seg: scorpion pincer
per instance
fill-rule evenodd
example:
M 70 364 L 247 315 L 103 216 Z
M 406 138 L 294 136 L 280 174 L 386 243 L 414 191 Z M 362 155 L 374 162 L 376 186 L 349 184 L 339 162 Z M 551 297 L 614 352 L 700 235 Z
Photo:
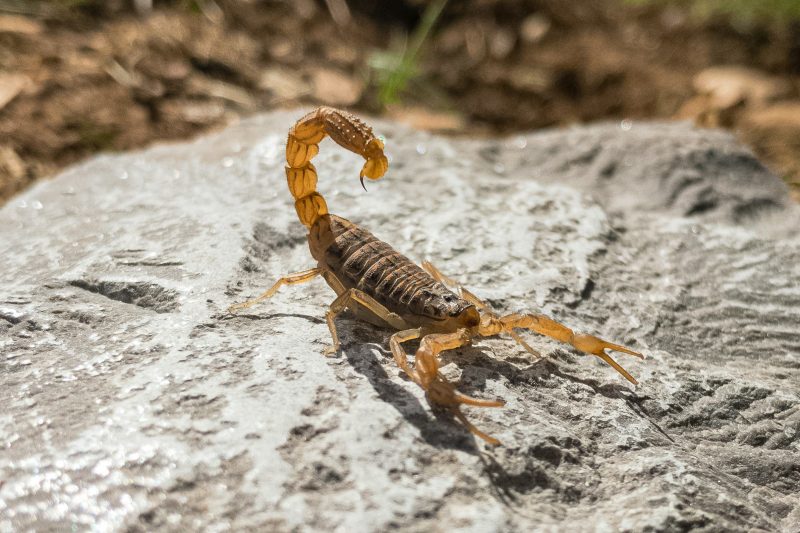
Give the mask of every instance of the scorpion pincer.
M 281 286 L 299 284 L 321 275 L 337 295 L 327 311 L 326 319 L 333 342 L 325 354 L 336 353 L 341 345 L 334 320 L 343 310 L 350 309 L 359 318 L 374 324 L 396 330 L 388 342 L 396 363 L 426 393 L 431 403 L 447 408 L 473 433 L 491 444 L 500 444 L 469 422 L 460 409 L 461 404 L 479 407 L 501 407 L 505 401 L 473 398 L 459 392 L 439 371 L 438 353 L 468 344 L 473 338 L 508 334 L 530 352 L 539 355 L 514 330 L 522 328 L 571 345 L 581 352 L 599 357 L 634 385 L 638 382 L 605 352 L 611 350 L 643 358 L 640 353 L 587 334 L 580 334 L 542 314 L 513 314 L 499 316 L 467 289 L 444 275 L 429 262 L 422 262 L 422 268 L 360 226 L 346 219 L 329 213 L 326 202 L 317 190 L 317 172 L 310 160 L 318 153 L 320 143 L 327 135 L 343 147 L 365 158 L 360 179 L 378 180 L 389 169 L 383 142 L 373 134 L 372 129 L 350 113 L 328 107 L 320 107 L 300 119 L 289 131 L 286 149 L 286 176 L 300 222 L 307 227 L 310 252 L 318 264 L 314 268 L 282 277 L 268 290 L 257 298 L 230 306 L 229 311 L 233 312 L 249 307 L 272 296 Z M 409 362 L 402 343 L 420 338 L 413 365 Z

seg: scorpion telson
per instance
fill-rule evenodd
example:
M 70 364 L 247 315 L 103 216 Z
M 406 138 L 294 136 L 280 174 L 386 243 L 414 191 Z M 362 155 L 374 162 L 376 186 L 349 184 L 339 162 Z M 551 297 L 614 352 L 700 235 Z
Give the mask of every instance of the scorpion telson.
M 360 226 L 341 217 L 329 214 L 326 202 L 317 191 L 317 171 L 310 161 L 319 151 L 318 143 L 328 136 L 343 147 L 364 157 L 365 161 L 359 179 L 378 180 L 388 169 L 383 140 L 374 136 L 372 129 L 350 113 L 328 107 L 320 107 L 300 119 L 289 131 L 286 148 L 286 177 L 299 219 L 308 229 L 308 241 L 311 254 L 317 262 L 317 267 L 280 278 L 271 288 L 257 298 L 230 306 L 229 311 L 234 312 L 251 306 L 270 297 L 283 285 L 300 284 L 321 275 L 337 295 L 327 311 L 326 318 L 333 343 L 324 353 L 329 354 L 339 351 L 340 342 L 335 323 L 336 315 L 349 308 L 359 319 L 396 330 L 389 342 L 396 364 L 425 391 L 431 402 L 447 408 L 473 433 L 491 444 L 499 444 L 498 440 L 486 435 L 469 422 L 460 409 L 461 404 L 480 407 L 501 407 L 505 401 L 477 399 L 460 393 L 439 371 L 438 353 L 468 344 L 473 338 L 508 334 L 532 354 L 539 355 L 516 333 L 515 329 L 525 329 L 569 344 L 579 351 L 599 357 L 634 385 L 638 382 L 605 352 L 611 350 L 643 358 L 642 354 L 591 335 L 578 333 L 546 316 L 538 314 L 514 314 L 499 316 L 467 289 L 444 275 L 428 261 L 420 267 Z M 420 338 L 420 344 L 411 366 L 402 343 Z

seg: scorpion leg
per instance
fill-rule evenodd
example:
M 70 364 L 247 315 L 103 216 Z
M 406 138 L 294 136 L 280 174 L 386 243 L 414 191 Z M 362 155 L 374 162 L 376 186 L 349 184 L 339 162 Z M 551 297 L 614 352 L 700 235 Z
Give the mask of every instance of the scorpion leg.
M 274 295 L 281 286 L 286 285 L 291 285 L 303 283 L 311 280 L 323 271 L 319 268 L 313 268 L 308 270 L 288 275 L 281 278 L 269 289 L 261 295 L 256 298 L 229 306 L 228 312 L 234 313 L 242 309 L 248 308 Z
M 422 335 L 421 328 L 396 332 L 390 339 L 390 348 L 399 367 L 416 383 L 426 391 L 427 396 L 431 402 L 447 408 L 474 434 L 491 444 L 501 444 L 498 440 L 482 432 L 471 423 L 461 411 L 459 406 L 462 404 L 480 407 L 500 407 L 506 404 L 501 400 L 482 400 L 459 393 L 455 388 L 439 371 L 438 355 L 441 351 L 458 348 L 469 342 L 471 337 L 467 329 L 461 329 L 453 333 L 441 334 L 430 334 L 423 337 L 415 356 L 415 362 L 413 370 L 408 363 L 407 355 L 400 343 L 418 338 Z
M 359 289 L 351 288 L 342 293 L 332 302 L 326 315 L 326 320 L 332 337 L 333 345 L 324 350 L 324 355 L 331 355 L 337 353 L 340 347 L 340 342 L 334 320 L 336 316 L 348 307 L 353 308 L 357 305 L 361 309 L 365 309 L 395 329 L 402 329 L 408 326 L 398 315 L 391 312 L 373 298 Z
M 411 340 L 418 339 L 421 335 L 421 328 L 415 328 L 397 332 L 390 337 L 390 348 L 393 354 L 396 363 L 400 369 L 416 383 L 421 386 L 419 379 L 414 371 L 408 363 L 407 355 L 404 349 L 402 348 L 401 343 Z
M 460 296 L 480 309 L 486 314 L 493 318 L 498 316 L 490 307 L 490 306 L 476 296 L 459 282 L 445 275 L 429 261 L 423 261 L 421 265 L 423 269 L 429 273 L 435 280 L 448 286 L 455 287 L 459 290 Z M 525 340 L 512 330 L 508 330 L 509 335 L 528 352 L 538 358 L 541 358 L 541 353 L 530 346 Z
M 628 372 L 606 353 L 606 349 L 628 354 L 644 360 L 644 356 L 640 353 L 629 349 L 623 346 L 611 343 L 592 335 L 576 333 L 566 326 L 557 322 L 546 316 L 538 314 L 511 314 L 492 321 L 488 325 L 481 324 L 478 331 L 482 335 L 494 335 L 501 332 L 510 332 L 515 328 L 527 329 L 571 345 L 576 349 L 584 353 L 597 356 L 611 366 L 630 382 L 635 385 L 639 383 Z

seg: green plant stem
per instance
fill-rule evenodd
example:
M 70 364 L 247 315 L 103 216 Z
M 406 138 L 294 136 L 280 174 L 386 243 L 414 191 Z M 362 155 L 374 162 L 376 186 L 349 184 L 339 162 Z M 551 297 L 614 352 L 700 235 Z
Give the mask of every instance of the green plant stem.
M 415 29 L 408 44 L 404 50 L 398 65 L 391 71 L 386 79 L 381 85 L 379 93 L 379 98 L 384 105 L 397 100 L 397 95 L 405 89 L 410 79 L 416 74 L 419 57 L 422 48 L 429 36 L 431 31 L 448 1 L 446 0 L 436 0 L 427 7 L 419 24 Z

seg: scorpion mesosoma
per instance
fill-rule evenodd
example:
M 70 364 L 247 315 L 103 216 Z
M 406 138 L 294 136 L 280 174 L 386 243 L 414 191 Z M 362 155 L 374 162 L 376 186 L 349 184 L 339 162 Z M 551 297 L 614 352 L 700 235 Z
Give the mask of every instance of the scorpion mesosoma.
M 372 129 L 350 113 L 328 107 L 321 107 L 299 119 L 289 131 L 286 148 L 286 176 L 300 221 L 307 227 L 310 253 L 317 262 L 317 267 L 280 278 L 271 288 L 256 298 L 230 306 L 231 313 L 249 307 L 274 295 L 281 286 L 301 284 L 321 275 L 337 295 L 326 313 L 326 321 L 334 344 L 324 352 L 331 355 L 340 349 L 340 341 L 335 322 L 337 315 L 347 308 L 362 320 L 397 331 L 390 337 L 389 345 L 397 365 L 426 392 L 430 402 L 447 408 L 473 433 L 491 444 L 499 444 L 498 440 L 485 434 L 468 421 L 460 409 L 461 404 L 479 407 L 502 407 L 505 401 L 473 398 L 459 392 L 439 371 L 438 353 L 468 344 L 474 337 L 484 337 L 507 333 L 528 351 L 538 355 L 514 330 L 526 329 L 571 345 L 580 352 L 597 356 L 635 385 L 637 381 L 606 353 L 607 349 L 643 358 L 640 353 L 587 334 L 579 334 L 546 316 L 538 314 L 513 314 L 499 316 L 471 292 L 443 274 L 426 260 L 420 267 L 355 223 L 329 213 L 326 202 L 316 190 L 318 173 L 310 161 L 318 152 L 320 143 L 327 135 L 343 147 L 363 157 L 366 161 L 360 173 L 362 187 L 364 178 L 377 181 L 388 170 L 383 141 L 374 135 Z M 412 366 L 402 344 L 413 339 L 421 339 Z M 452 286 L 459 294 L 452 292 L 446 286 Z

